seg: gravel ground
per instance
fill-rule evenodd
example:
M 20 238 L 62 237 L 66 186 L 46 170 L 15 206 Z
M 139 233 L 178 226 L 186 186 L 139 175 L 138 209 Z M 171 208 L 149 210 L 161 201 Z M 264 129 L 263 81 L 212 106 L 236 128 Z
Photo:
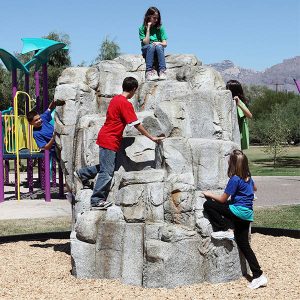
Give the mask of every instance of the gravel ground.
M 69 240 L 48 240 L 44 242 L 36 241 L 9 243 L 0 245 L 1 258 L 0 263 L 0 299 L 102 299 L 223 299 L 273 299 L 300 299 L 300 240 L 284 237 L 275 237 L 253 234 L 252 239 L 253 248 L 264 271 L 269 280 L 268 286 L 254 291 L 247 288 L 248 281 L 245 277 L 233 282 L 218 284 L 205 283 L 173 289 L 145 289 L 138 287 L 125 285 L 116 280 L 90 280 L 77 279 L 70 274 L 71 266 L 69 251 Z

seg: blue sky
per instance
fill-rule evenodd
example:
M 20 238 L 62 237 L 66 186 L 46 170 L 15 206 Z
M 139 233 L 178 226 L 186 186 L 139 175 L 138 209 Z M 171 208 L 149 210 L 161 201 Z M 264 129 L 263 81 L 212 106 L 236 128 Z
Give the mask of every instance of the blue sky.
M 71 53 L 72 62 L 75 66 L 85 60 L 89 64 L 96 57 L 101 43 L 107 35 L 119 44 L 122 53 L 140 54 L 140 45 L 138 37 L 138 28 L 143 20 L 144 14 L 149 6 L 155 6 L 160 9 L 162 20 L 168 35 L 168 46 L 165 53 L 190 53 L 195 55 L 206 64 L 229 59 L 239 66 L 256 70 L 262 70 L 280 62 L 284 59 L 300 55 L 300 0 L 165 0 L 156 1 L 140 0 L 129 0 L 125 1 L 107 0 L 52 0 L 48 1 L 32 0 L 9 0 L 0 2 L 1 15 L 0 22 L 0 47 L 12 52 L 22 50 L 21 37 L 41 37 L 52 31 L 69 34 L 71 42 Z

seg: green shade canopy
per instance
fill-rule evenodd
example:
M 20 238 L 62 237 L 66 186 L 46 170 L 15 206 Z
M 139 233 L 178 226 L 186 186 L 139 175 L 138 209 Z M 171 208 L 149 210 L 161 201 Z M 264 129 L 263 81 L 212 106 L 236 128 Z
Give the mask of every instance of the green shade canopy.
M 25 66 L 29 71 L 31 67 L 35 65 L 35 70 L 38 70 L 41 65 L 41 64 L 37 59 L 33 57 L 32 59 L 25 64 Z
M 0 58 L 6 67 L 8 71 L 19 69 L 25 73 L 28 74 L 29 72 L 28 70 L 16 57 L 5 50 L 1 48 L 0 49 Z
M 57 43 L 40 50 L 32 57 L 36 59 L 37 59 L 39 63 L 44 64 L 48 62 L 48 60 L 52 53 L 53 53 L 58 50 L 63 49 L 65 46 L 65 44 L 60 42 L 57 42 Z
M 22 54 L 28 53 L 29 52 L 47 48 L 60 42 L 54 41 L 49 39 L 39 38 L 22 38 L 23 45 Z M 63 49 L 68 51 L 68 47 L 63 42 L 64 46 Z

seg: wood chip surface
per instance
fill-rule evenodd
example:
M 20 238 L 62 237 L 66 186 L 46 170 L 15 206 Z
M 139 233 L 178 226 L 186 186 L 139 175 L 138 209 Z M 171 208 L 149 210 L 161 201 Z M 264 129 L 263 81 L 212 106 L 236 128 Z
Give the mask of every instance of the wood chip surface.
M 145 289 L 140 287 L 125 285 L 116 280 L 104 280 L 78 279 L 71 275 L 71 261 L 69 253 L 69 240 L 48 240 L 44 242 L 36 241 L 9 243 L 0 245 L 1 258 L 0 263 L 0 299 L 76 299 L 80 300 L 89 299 L 148 299 L 223 299 L 261 299 L 265 300 L 272 299 L 300 299 L 300 240 L 286 237 L 274 237 L 257 234 L 252 234 L 252 245 L 264 272 L 269 280 L 268 286 L 257 290 L 250 290 L 247 286 L 248 280 L 244 277 L 236 281 L 219 284 L 204 283 L 172 289 Z

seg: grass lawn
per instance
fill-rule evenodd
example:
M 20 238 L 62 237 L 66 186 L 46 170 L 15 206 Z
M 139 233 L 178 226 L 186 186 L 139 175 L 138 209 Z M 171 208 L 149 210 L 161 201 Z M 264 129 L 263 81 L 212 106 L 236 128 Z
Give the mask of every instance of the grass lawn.
M 250 148 L 244 151 L 248 158 L 250 167 L 251 174 L 254 176 L 300 176 L 300 147 L 285 147 L 286 151 L 278 158 L 277 167 L 274 169 L 273 164 L 272 157 L 263 151 L 264 147 L 258 146 L 250 146 Z
M 39 233 L 52 232 L 71 231 L 71 217 L 57 217 L 55 218 L 28 219 L 6 220 L 0 220 L 0 236 L 17 235 L 22 234 Z
M 71 221 L 70 217 L 58 217 L 54 218 L 32 219 L 4 220 L 0 220 L 0 236 L 17 235 L 22 234 L 51 232 L 70 231 L 71 229 Z M 295 205 L 291 206 L 280 206 L 265 208 L 255 208 L 255 214 L 253 226 L 276 228 L 296 229 L 300 230 L 300 205 Z
M 300 205 L 295 205 L 291 206 L 280 206 L 265 208 L 254 208 L 254 219 L 253 226 L 267 227 L 274 228 L 296 229 L 300 230 Z

